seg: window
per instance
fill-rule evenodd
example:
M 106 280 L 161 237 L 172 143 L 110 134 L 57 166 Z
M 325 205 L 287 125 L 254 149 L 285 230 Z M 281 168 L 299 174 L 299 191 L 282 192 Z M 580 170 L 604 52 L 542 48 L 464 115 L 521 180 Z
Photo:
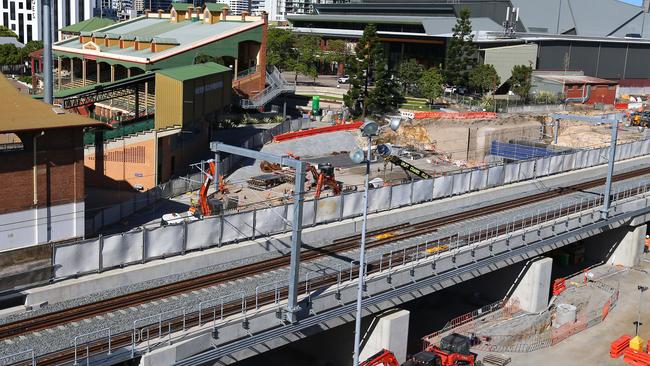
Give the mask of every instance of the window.
M 8 25 L 9 23 L 9 17 L 8 13 L 3 13 L 3 24 Z
M 25 14 L 21 13 L 19 15 L 19 32 L 18 30 L 19 35 L 19 39 L 21 43 L 26 43 L 25 39 L 24 38 L 25 35 L 24 30 L 24 15 Z
M 11 20 L 16 20 L 15 14 L 16 16 L 15 2 L 11 1 L 10 4 L 10 12 Z M 14 30 L 16 29 L 11 28 Z
M 32 32 L 32 26 L 33 25 L 29 24 L 27 26 L 27 34 L 26 39 L 27 41 L 31 41 L 34 40 Z M 30 19 L 29 15 L 28 18 L 29 19 Z
M 8 0 L 3 0 L 3 9 L 7 9 L 8 7 Z
M 30 21 L 32 20 L 32 16 L 31 13 L 28 13 L 27 16 L 27 20 Z
M 85 0 L 78 0 L 78 8 L 77 6 L 79 16 L 78 17 L 79 20 L 85 20 Z
M 31 0 L 26 0 L 26 9 L 31 10 L 32 8 L 32 4 Z

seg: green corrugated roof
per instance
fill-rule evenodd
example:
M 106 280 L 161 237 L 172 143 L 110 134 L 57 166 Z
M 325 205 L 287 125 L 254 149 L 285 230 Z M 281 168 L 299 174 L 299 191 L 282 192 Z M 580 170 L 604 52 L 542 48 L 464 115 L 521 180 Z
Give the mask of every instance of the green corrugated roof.
M 60 29 L 61 32 L 76 33 L 85 32 L 91 32 L 98 29 L 106 27 L 115 23 L 113 20 L 106 18 L 93 17 L 84 21 L 67 26 Z
M 174 38 L 169 38 L 157 37 L 153 37 L 152 43 L 163 44 L 169 44 L 176 45 L 181 44 Z
M 228 5 L 227 4 L 219 3 L 206 3 L 205 6 L 210 12 L 220 12 L 224 10 L 225 9 L 229 9 Z
M 165 69 L 157 71 L 156 72 L 179 81 L 184 81 L 198 78 L 218 73 L 232 71 L 228 67 L 212 62 L 207 63 L 185 66 Z
M 172 2 L 170 6 L 178 11 L 187 11 L 189 7 L 193 7 L 192 4 L 186 3 L 182 3 Z

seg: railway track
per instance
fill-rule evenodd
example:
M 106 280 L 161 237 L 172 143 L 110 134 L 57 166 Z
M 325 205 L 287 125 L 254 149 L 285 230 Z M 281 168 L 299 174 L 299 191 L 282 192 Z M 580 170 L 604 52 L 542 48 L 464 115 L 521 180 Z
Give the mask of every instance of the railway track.
M 243 267 L 239 267 L 226 271 L 202 276 L 168 285 L 140 291 L 106 300 L 48 314 L 0 326 L 0 340 L 6 339 L 117 310 L 123 308 L 135 306 L 154 300 L 224 283 L 239 278 L 251 276 L 289 265 L 289 256 L 282 256 Z M 368 233 L 370 240 L 367 244 L 368 249 L 388 244 L 400 240 L 409 239 L 434 232 L 442 226 L 511 209 L 561 196 L 577 191 L 587 190 L 604 184 L 606 179 L 602 178 L 571 186 L 554 189 L 517 199 L 499 203 L 410 225 L 406 223 L 377 230 Z M 330 245 L 320 248 L 304 250 L 301 254 L 301 260 L 306 261 L 337 253 L 358 249 L 360 235 L 355 235 L 350 237 L 337 240 Z M 421 248 L 417 246 L 389 256 L 385 255 L 378 261 L 368 263 L 368 272 L 372 273 L 379 270 L 385 260 L 390 261 L 393 266 L 399 265 Z M 74 357 L 74 351 L 66 350 L 60 352 L 38 357 L 38 365 L 55 365 L 64 363 Z M 310 290 L 330 286 L 338 280 L 339 274 L 321 277 L 310 282 Z M 131 344 L 134 336 L 131 331 L 112 337 L 112 349 Z M 650 174 L 650 168 L 615 175 L 614 182 Z M 108 346 L 105 342 L 98 341 L 87 344 L 90 355 L 108 351 Z M 258 300 L 260 306 L 276 300 L 277 292 L 259 294 Z M 241 309 L 240 302 L 234 304 L 225 304 L 223 315 L 237 314 Z M 184 319 L 182 326 L 187 327 L 198 324 L 199 314 Z M 143 326 L 151 337 L 162 332 L 158 327 Z M 472 237 L 481 236 L 482 230 L 475 233 L 470 233 L 462 240 L 467 243 Z M 447 242 L 462 239 L 455 236 L 451 236 L 438 241 L 443 245 Z M 509 228 L 505 225 L 490 229 L 491 232 L 501 233 Z M 343 274 L 347 276 L 354 276 L 358 274 L 358 268 L 351 268 Z M 176 331 L 180 325 L 170 323 L 169 331 Z M 288 294 L 287 288 L 281 288 L 279 296 L 284 297 Z M 202 314 L 203 320 L 213 312 Z M 570 212 L 571 207 L 567 207 L 565 212 Z

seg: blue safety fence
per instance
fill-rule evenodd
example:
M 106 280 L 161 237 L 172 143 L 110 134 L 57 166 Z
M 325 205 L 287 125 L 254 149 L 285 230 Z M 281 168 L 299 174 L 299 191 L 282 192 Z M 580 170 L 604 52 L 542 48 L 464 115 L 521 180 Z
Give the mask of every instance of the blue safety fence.
M 506 143 L 498 141 L 492 141 L 490 152 L 491 155 L 501 157 L 512 160 L 524 160 L 534 158 L 551 156 L 560 154 L 562 152 L 550 150 L 545 147 L 526 145 L 514 143 Z

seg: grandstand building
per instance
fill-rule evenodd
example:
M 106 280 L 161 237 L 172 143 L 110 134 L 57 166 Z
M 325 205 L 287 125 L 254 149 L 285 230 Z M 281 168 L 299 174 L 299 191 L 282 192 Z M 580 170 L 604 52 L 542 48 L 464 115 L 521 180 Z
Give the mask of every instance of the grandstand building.
M 475 41 L 480 49 L 478 57 L 481 61 L 494 65 L 503 83 L 509 78 L 512 66 L 519 64 L 530 65 L 540 71 L 582 71 L 587 76 L 616 80 L 650 80 L 650 66 L 646 60 L 650 58 L 650 0 L 645 0 L 642 6 L 631 5 L 617 0 L 426 0 L 391 1 L 387 0 L 357 0 L 343 3 L 314 4 L 314 14 L 288 14 L 287 18 L 296 33 L 320 35 L 326 39 L 346 39 L 352 42 L 359 38 L 367 24 L 375 24 L 393 68 L 402 60 L 413 58 L 426 66 L 444 65 L 446 50 L 461 8 L 470 8 Z
M 84 163 L 88 172 L 87 185 L 105 188 L 147 190 L 185 173 L 189 165 L 209 156 L 209 142 L 212 131 L 230 108 L 235 94 L 242 102 L 259 95 L 268 95 L 265 49 L 267 29 L 267 16 L 230 15 L 228 5 L 211 3 L 201 7 L 186 3 L 173 3 L 170 12 L 148 12 L 143 16 L 88 32 L 83 31 L 77 36 L 55 43 L 53 49 L 55 64 L 55 102 L 63 107 L 108 123 L 114 128 L 107 131 L 87 131 L 84 136 Z

